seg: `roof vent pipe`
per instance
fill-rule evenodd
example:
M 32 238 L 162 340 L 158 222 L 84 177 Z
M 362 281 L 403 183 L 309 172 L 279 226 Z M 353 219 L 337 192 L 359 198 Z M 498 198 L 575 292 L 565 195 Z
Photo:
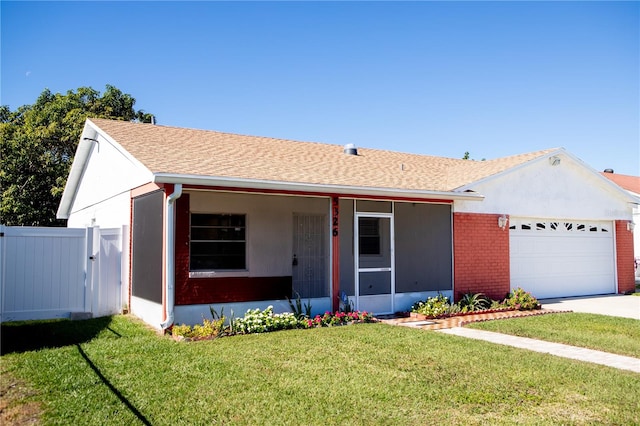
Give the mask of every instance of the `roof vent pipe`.
M 608 169 L 604 169 L 604 173 L 609 173 L 613 174 L 614 172 L 614 170 L 610 168 L 606 168 Z
M 345 154 L 352 155 L 358 155 L 357 149 L 354 144 L 345 144 L 344 147 L 343 151 Z

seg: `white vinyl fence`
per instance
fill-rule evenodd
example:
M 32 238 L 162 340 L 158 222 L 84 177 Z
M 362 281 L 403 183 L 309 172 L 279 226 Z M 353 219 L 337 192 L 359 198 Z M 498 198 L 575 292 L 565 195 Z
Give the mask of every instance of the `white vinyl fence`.
M 96 317 L 120 313 L 122 306 L 121 286 L 122 278 L 122 230 L 91 227 L 86 229 L 0 226 L 0 322 L 23 320 L 77 317 Z

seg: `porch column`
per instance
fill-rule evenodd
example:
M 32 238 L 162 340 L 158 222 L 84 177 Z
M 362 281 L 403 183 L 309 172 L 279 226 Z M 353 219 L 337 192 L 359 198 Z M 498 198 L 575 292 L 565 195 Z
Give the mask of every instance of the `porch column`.
M 332 224 L 332 309 L 334 312 L 339 309 L 340 270 L 340 248 L 339 225 L 339 198 L 335 196 L 331 198 Z

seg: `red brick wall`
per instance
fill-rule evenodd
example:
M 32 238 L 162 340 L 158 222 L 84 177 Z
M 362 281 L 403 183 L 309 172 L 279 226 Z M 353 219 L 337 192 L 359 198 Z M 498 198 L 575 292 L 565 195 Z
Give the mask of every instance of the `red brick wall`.
M 635 291 L 635 285 L 634 268 L 633 264 L 634 260 L 633 233 L 627 229 L 627 220 L 619 220 L 615 222 L 616 230 L 616 244 L 618 287 L 618 293 L 625 293 Z M 640 232 L 638 229 L 633 232 Z
M 502 299 L 510 290 L 509 244 L 509 228 L 503 230 L 498 225 L 498 218 L 502 215 L 490 214 L 454 213 L 453 218 L 454 266 L 454 297 L 457 301 L 462 294 L 469 292 L 482 293 L 493 299 Z
M 272 277 L 233 277 L 211 278 L 189 278 L 189 237 L 190 213 L 189 194 L 183 194 L 176 202 L 175 275 L 175 305 L 239 302 L 265 300 L 281 300 L 287 297 L 291 298 L 292 276 Z

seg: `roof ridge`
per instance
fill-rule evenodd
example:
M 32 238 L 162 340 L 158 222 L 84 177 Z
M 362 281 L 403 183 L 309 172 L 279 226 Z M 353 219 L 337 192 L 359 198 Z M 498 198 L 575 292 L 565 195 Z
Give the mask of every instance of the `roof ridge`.
M 262 139 L 273 140 L 303 144 L 316 144 L 324 146 L 330 146 L 343 148 L 346 144 L 339 144 L 328 142 L 301 140 L 286 138 L 254 135 L 217 130 L 183 127 L 169 125 L 145 123 L 122 120 L 103 118 L 90 118 L 91 121 L 97 120 L 129 125 L 142 125 L 151 128 L 156 128 L 173 129 L 179 131 L 187 130 L 197 132 L 202 132 L 239 137 L 255 139 Z M 434 155 L 430 154 L 421 154 L 389 149 L 375 148 L 356 145 L 356 149 L 376 152 L 393 153 L 411 157 L 422 158 L 428 157 L 428 158 L 452 160 L 457 162 L 460 161 L 477 161 L 475 160 L 465 160 L 461 158 Z
M 149 128 L 157 128 L 172 129 L 180 131 L 188 131 L 212 133 L 224 135 L 257 139 L 265 139 L 283 141 L 296 143 L 329 145 L 339 147 L 344 145 L 315 141 L 304 141 L 293 139 L 277 137 L 254 135 L 217 130 L 186 127 L 181 127 L 170 125 L 146 123 L 100 118 L 90 118 L 92 121 L 97 120 L 115 122 L 119 124 L 124 123 L 135 125 L 140 125 L 149 126 Z
M 492 160 L 480 161 L 363 147 L 356 156 L 345 154 L 342 149 L 344 145 L 240 134 L 236 133 L 98 118 L 89 118 L 98 129 L 108 135 L 126 150 L 152 173 L 214 177 L 229 179 L 242 179 L 384 188 L 393 188 L 409 191 L 413 190 L 450 191 L 509 168 L 522 164 L 553 151 L 552 149 L 504 157 Z

